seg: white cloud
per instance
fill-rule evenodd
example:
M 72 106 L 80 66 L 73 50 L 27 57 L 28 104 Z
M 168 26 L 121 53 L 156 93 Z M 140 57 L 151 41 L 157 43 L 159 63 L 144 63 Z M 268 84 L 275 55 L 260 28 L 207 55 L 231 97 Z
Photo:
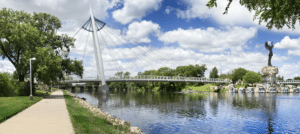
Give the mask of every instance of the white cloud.
M 260 26 L 259 24 L 259 15 L 253 22 L 253 16 L 254 18 L 255 11 L 251 11 L 251 12 L 244 6 L 240 5 L 239 1 L 237 0 L 233 0 L 228 10 L 227 14 L 223 15 L 224 12 L 226 7 L 229 2 L 227 1 L 220 1 L 222 0 L 217 1 L 217 7 L 212 7 L 214 8 L 209 9 L 206 5 L 208 1 L 198 0 L 183 0 L 183 5 L 187 6 L 186 10 L 182 10 L 177 8 L 169 7 L 167 7 L 165 11 L 168 15 L 172 10 L 176 11 L 176 14 L 178 18 L 186 19 L 188 20 L 197 18 L 202 19 L 212 18 L 216 22 L 222 25 L 229 26 L 256 26 L 265 30 L 267 30 L 267 26 L 266 28 L 267 23 L 263 21 L 262 21 Z M 300 32 L 300 28 L 299 23 L 300 22 L 296 21 L 295 28 L 295 30 L 290 29 L 286 26 L 285 26 L 280 30 L 278 31 L 273 25 L 272 31 L 275 32 L 287 32 L 290 34 L 299 34 Z
M 146 21 L 144 20 L 140 22 L 135 22 L 131 23 L 128 27 L 128 32 L 127 30 L 126 36 L 130 37 L 134 37 L 141 40 L 138 41 L 141 42 L 149 43 L 152 41 L 148 38 L 149 34 L 153 34 L 158 35 L 160 32 L 160 26 L 156 23 L 151 22 L 153 21 Z
M 76 32 L 74 28 L 78 28 L 80 27 L 89 19 L 90 15 L 90 5 L 92 6 L 92 10 L 95 17 L 101 20 L 106 19 L 108 16 L 107 10 L 110 9 L 120 6 L 120 1 L 122 0 L 95 0 L 83 1 L 61 0 L 44 0 L 22 1 L 12 1 L 0 0 L 0 7 L 1 9 L 5 7 L 20 11 L 20 10 L 24 10 L 29 13 L 33 14 L 33 12 L 37 12 L 37 13 L 41 12 L 50 14 L 55 16 L 58 17 L 63 24 L 61 29 L 59 29 L 59 31 L 64 32 L 69 32 L 73 30 L 73 36 Z
M 230 48 L 232 53 L 240 52 L 243 50 L 242 45 L 244 45 L 247 41 L 255 36 L 257 31 L 256 29 L 252 27 L 248 29 L 240 27 L 228 27 L 224 28 L 227 30 L 220 30 L 209 27 L 206 30 L 198 28 L 199 29 L 188 29 L 186 30 L 179 28 L 176 30 L 166 32 L 159 36 L 159 40 L 164 42 L 166 44 L 174 43 L 178 43 L 179 46 L 185 48 L 193 49 L 197 49 L 201 52 L 205 52 L 209 53 L 213 52 L 221 52 L 225 50 Z
M 0 60 L 0 72 L 5 72 L 14 73 L 12 72 L 16 70 L 12 63 L 10 61 L 6 60 Z
M 247 52 L 249 53 L 242 52 L 236 55 L 221 54 L 217 54 L 211 55 L 202 53 L 198 53 L 192 50 L 187 50 L 180 48 L 168 47 L 164 47 L 159 49 L 151 47 L 146 47 L 139 46 L 131 48 L 123 48 L 113 49 L 110 51 L 114 54 L 114 58 L 117 60 L 119 68 L 123 71 L 127 71 L 131 72 L 131 76 L 135 76 L 140 71 L 150 70 L 154 69 L 156 70 L 161 67 L 165 67 L 176 68 L 177 66 L 193 64 L 193 65 L 197 64 L 201 65 L 205 63 L 208 70 L 205 71 L 205 77 L 209 77 L 209 73 L 213 67 L 217 67 L 218 71 L 226 74 L 231 72 L 231 71 L 240 67 L 257 72 L 261 70 L 261 67 L 266 65 L 268 58 L 268 54 L 266 53 L 262 54 L 262 53 Z M 106 49 L 102 52 L 102 56 L 104 60 L 104 64 L 105 72 L 106 77 L 112 77 L 118 70 L 111 56 Z M 85 75 L 86 76 L 96 75 L 95 59 L 92 55 L 92 61 L 89 61 L 89 65 L 84 67 L 86 68 Z M 274 54 L 272 60 L 274 62 L 283 62 L 291 57 L 281 56 Z M 124 57 L 125 54 L 126 57 L 131 59 L 132 63 L 128 62 Z M 139 70 L 134 67 L 136 66 Z M 287 70 L 288 68 L 284 69 Z M 287 77 L 287 75 L 284 76 Z
M 274 45 L 275 48 L 280 49 L 288 49 L 288 55 L 299 55 L 300 57 L 300 38 L 296 39 L 290 39 L 289 36 L 285 36 L 281 41 L 275 44 Z
M 174 7 L 167 6 L 167 8 L 165 10 L 166 13 L 169 14 L 171 14 L 169 13 L 176 9 L 172 8 Z
M 173 9 L 177 11 L 176 12 L 178 18 L 187 19 L 192 19 L 196 18 L 205 19 L 209 17 L 211 17 L 217 21 L 218 22 L 224 25 L 228 25 L 232 26 L 238 24 L 253 24 L 252 19 L 254 12 L 250 13 L 249 12 L 245 7 L 241 6 L 237 0 L 234 0 L 231 4 L 229 9 L 228 10 L 228 14 L 224 15 L 223 14 L 228 3 L 228 1 L 217 1 L 218 6 L 216 9 L 216 7 L 209 9 L 206 5 L 208 1 L 190 0 L 183 0 L 183 3 L 187 6 L 186 10 L 177 9 Z
M 283 65 L 282 68 L 279 68 L 279 72 L 278 75 L 283 76 L 284 76 L 284 80 L 289 79 L 293 79 L 295 77 L 300 76 L 299 73 L 296 73 L 300 71 L 299 65 L 300 67 L 300 63 L 299 61 L 296 65 L 286 64 Z
M 126 24 L 130 22 L 135 19 L 139 19 L 140 20 L 141 18 L 146 16 L 147 12 L 149 13 L 150 11 L 155 10 L 155 11 L 159 9 L 161 5 L 162 0 L 133 0 L 135 1 L 129 0 L 124 0 L 124 7 L 121 9 L 120 9 L 113 11 L 112 15 L 114 19 L 123 24 Z

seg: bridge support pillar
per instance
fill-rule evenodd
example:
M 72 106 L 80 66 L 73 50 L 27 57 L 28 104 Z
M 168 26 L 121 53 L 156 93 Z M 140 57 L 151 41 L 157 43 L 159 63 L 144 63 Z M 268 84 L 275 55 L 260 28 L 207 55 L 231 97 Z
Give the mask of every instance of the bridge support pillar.
M 98 85 L 94 85 L 95 92 L 99 92 L 99 86 Z
M 80 92 L 84 92 L 84 86 L 80 86 Z
M 219 89 L 222 90 L 222 89 L 224 85 L 224 83 L 220 83 Z
M 94 91 L 93 90 L 92 86 L 87 86 L 88 91 L 90 92 Z
M 71 92 L 74 93 L 76 92 L 76 87 L 74 86 L 71 87 Z
M 104 94 L 109 94 L 109 87 L 106 85 L 100 85 L 99 87 L 100 91 Z

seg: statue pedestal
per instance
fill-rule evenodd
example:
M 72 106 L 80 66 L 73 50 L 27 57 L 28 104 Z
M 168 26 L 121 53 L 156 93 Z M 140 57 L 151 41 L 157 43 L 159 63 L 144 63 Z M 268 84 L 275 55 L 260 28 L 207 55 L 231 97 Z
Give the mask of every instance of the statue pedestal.
M 260 84 L 264 86 L 263 87 L 267 90 L 265 91 L 270 92 L 270 89 L 271 85 L 275 86 L 275 88 L 277 83 L 275 82 L 277 81 L 276 74 L 278 74 L 278 67 L 272 66 L 263 66 L 261 70 L 261 74 L 263 75 L 262 78 L 262 84 Z M 274 91 L 275 90 L 277 89 L 272 89 L 273 93 Z

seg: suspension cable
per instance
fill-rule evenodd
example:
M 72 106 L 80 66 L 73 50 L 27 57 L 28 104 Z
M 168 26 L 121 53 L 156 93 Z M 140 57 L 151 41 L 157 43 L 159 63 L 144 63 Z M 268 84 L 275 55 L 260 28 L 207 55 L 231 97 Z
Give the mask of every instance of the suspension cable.
M 99 32 L 100 34 L 104 42 L 104 43 L 108 50 L 110 55 L 111 55 L 112 58 L 113 56 L 114 62 L 119 72 L 121 72 L 121 69 L 119 67 L 117 62 L 115 58 L 111 53 L 112 52 L 108 49 L 107 45 L 108 46 L 102 35 L 100 31 Z
M 122 53 L 123 56 L 125 57 L 126 60 L 133 65 L 133 67 L 135 67 L 137 70 L 140 71 L 140 69 L 137 68 L 131 61 L 130 58 L 127 58 L 126 54 L 120 48 L 119 51 Z M 102 37 L 104 41 L 104 38 Z M 113 40 L 110 38 L 111 40 Z M 101 35 L 102 36 L 102 35 Z M 108 37 L 109 37 L 109 36 Z M 118 50 L 118 49 L 117 49 Z
M 145 52 L 143 53 L 148 53 L 146 51 L 138 47 L 136 48 L 139 49 L 139 50 Z M 158 62 L 154 60 L 155 59 L 150 58 L 151 55 L 147 56 L 146 54 L 147 57 L 155 62 Z M 115 32 L 111 31 L 113 33 L 117 35 Z M 132 45 L 133 46 L 130 41 L 129 40 L 130 45 Z M 176 66 L 176 64 L 172 63 L 170 64 L 172 64 Z M 160 59 L 161 57 L 162 56 L 157 55 L 158 56 L 159 56 Z M 165 59 L 163 58 L 162 58 L 163 60 Z M 159 62 L 161 61 L 157 61 Z M 126 41 L 125 40 L 125 42 L 126 42 Z M 150 53 L 151 53 L 151 52 L 150 51 Z M 162 63 L 162 65 L 163 65 L 163 64 Z
M 72 38 L 74 38 L 74 36 L 83 28 L 80 28 L 75 34 Z
M 89 31 L 88 34 L 86 43 L 83 56 L 82 58 L 82 62 L 84 58 L 87 45 L 89 35 Z
M 157 56 L 158 56 L 164 60 L 165 59 L 168 61 L 169 61 L 168 59 L 167 59 L 163 57 L 168 57 L 170 58 L 170 60 L 171 61 L 178 64 L 181 66 L 185 66 L 184 65 L 180 63 L 176 60 L 175 60 L 171 57 L 169 57 L 169 56 L 164 54 L 165 53 L 157 53 L 156 51 L 152 50 L 152 52 L 155 52 Z M 114 30 L 115 35 L 117 32 L 115 29 L 111 28 L 109 29 Z M 135 40 L 139 40 L 135 38 L 136 37 L 130 36 L 129 34 L 127 35 L 135 39 Z M 203 73 L 205 72 L 201 69 Z M 109 24 L 106 25 L 111 26 Z M 128 38 L 127 40 L 129 41 Z M 151 49 L 150 52 L 151 54 Z M 175 65 L 176 68 L 176 64 Z M 163 56 L 164 55 L 166 56 Z
M 133 52 L 133 54 L 139 58 L 140 60 L 145 61 L 143 62 L 147 65 L 145 66 L 150 66 L 146 63 L 148 62 L 144 62 L 146 61 L 141 57 L 138 56 L 133 50 L 129 49 L 129 50 Z M 104 31 L 109 38 L 111 37 L 109 36 L 108 35 L 105 31 Z M 152 65 L 151 67 L 153 68 Z M 114 41 L 113 40 L 113 42 L 114 42 Z M 126 44 L 125 43 L 125 45 L 126 45 Z

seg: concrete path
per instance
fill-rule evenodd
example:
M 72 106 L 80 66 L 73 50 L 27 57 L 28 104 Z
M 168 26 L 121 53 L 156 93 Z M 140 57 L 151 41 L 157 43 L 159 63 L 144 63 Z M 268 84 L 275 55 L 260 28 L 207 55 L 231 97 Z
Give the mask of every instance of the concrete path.
M 21 112 L 0 124 L 0 134 L 74 134 L 74 132 L 67 108 L 66 107 L 65 101 L 63 97 L 63 92 L 59 90 L 60 91 L 53 92 L 50 99 L 44 99 L 40 101 Z

